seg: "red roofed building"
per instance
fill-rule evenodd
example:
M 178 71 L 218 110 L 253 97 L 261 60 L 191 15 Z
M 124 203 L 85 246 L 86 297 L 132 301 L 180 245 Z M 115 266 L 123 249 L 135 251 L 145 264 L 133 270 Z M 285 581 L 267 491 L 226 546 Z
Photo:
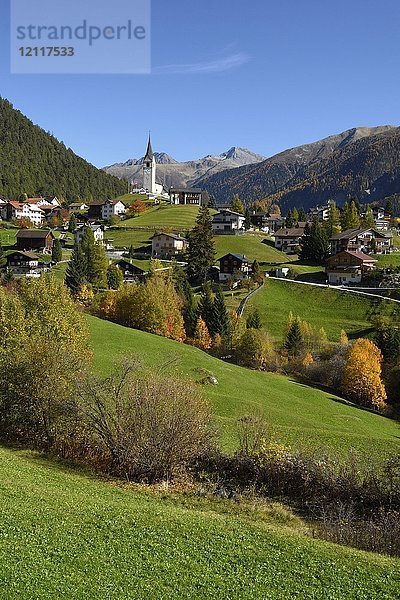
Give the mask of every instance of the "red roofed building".
M 329 257 L 326 262 L 326 270 L 329 284 L 335 284 L 344 285 L 360 283 L 365 272 L 370 271 L 374 269 L 377 261 L 363 252 L 346 250 Z

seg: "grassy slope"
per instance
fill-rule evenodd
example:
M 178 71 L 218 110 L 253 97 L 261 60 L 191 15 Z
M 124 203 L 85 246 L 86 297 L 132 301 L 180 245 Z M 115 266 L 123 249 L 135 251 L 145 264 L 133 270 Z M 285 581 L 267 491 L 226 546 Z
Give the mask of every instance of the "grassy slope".
M 88 316 L 95 356 L 95 367 L 100 373 L 108 372 L 119 357 L 129 352 L 138 354 L 146 365 L 168 365 L 169 369 L 197 380 L 202 379 L 196 370 L 200 368 L 207 369 L 217 377 L 220 385 L 203 388 L 215 408 L 224 433 L 223 439 L 226 447 L 233 448 L 235 444 L 234 427 L 237 417 L 260 407 L 276 432 L 277 439 L 289 443 L 301 443 L 305 446 L 331 448 L 340 453 L 346 453 L 352 447 L 356 448 L 363 454 L 369 455 L 372 447 L 377 455 L 398 450 L 399 425 L 395 422 L 346 404 L 332 395 L 300 384 L 288 378 L 275 374 L 255 372 L 222 362 L 192 347 L 142 332 L 126 328 Z
M 105 237 L 113 241 L 114 247 L 128 247 L 131 245 L 136 248 L 151 245 L 150 239 L 156 230 L 167 230 L 185 232 L 193 227 L 198 213 L 198 206 L 186 206 L 163 204 L 157 207 L 153 207 L 138 217 L 121 221 L 119 229 L 107 231 Z M 145 228 L 142 230 L 130 230 L 124 231 L 123 227 Z
M 266 238 L 266 234 L 249 233 L 237 236 L 225 235 L 215 236 L 216 253 L 217 259 L 230 252 L 243 254 L 252 261 L 256 259 L 258 262 L 271 263 L 280 263 L 290 261 L 290 257 L 273 247 L 272 242 L 268 244 L 262 243 Z
M 137 217 L 120 222 L 122 227 L 148 227 L 152 228 L 165 227 L 169 227 L 176 230 L 181 230 L 193 228 L 198 212 L 198 206 L 187 206 L 163 204 L 152 208 Z
M 266 282 L 265 289 L 257 293 L 250 301 L 247 308 L 247 313 L 255 308 L 259 309 L 265 327 L 275 339 L 281 340 L 283 336 L 283 330 L 290 311 L 318 328 L 324 327 L 330 341 L 338 341 L 340 330 L 344 329 L 350 336 L 361 335 L 371 330 L 371 319 L 380 314 L 392 316 L 398 315 L 400 311 L 400 305 L 377 299 L 370 299 L 331 289 L 321 288 L 270 280 Z
M 19 230 L 18 228 L 1 228 L 0 231 L 0 242 L 3 246 L 5 248 L 13 246 L 16 242 L 16 236 Z
M 199 598 L 283 599 L 301 598 L 361 600 L 394 599 L 397 593 L 399 561 L 343 548 L 308 538 L 288 523 L 280 526 L 277 514 L 247 513 L 238 505 L 225 501 L 213 502 L 193 497 L 169 497 L 132 490 L 103 482 L 48 461 L 33 453 L 0 448 L 0 503 L 2 518 L 0 541 L 0 581 L 2 585 L 2 598 L 16 598 L 20 600 L 64 598 L 69 599 L 129 599 Z

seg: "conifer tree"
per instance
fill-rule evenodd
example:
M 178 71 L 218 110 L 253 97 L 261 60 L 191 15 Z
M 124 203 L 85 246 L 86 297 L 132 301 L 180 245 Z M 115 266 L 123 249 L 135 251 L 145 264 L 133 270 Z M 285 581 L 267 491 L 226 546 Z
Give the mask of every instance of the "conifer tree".
M 197 305 L 193 292 L 184 270 L 174 261 L 172 269 L 172 281 L 173 279 L 175 289 L 182 301 L 183 313 L 186 336 L 189 338 L 193 338 L 198 318 Z
M 300 255 L 302 259 L 315 261 L 319 264 L 323 263 L 329 251 L 329 244 L 325 228 L 324 228 L 317 218 L 313 222 L 310 227 L 309 224 L 306 224 L 302 241 L 302 247 Z
M 231 202 L 230 206 L 232 211 L 235 212 L 242 214 L 244 213 L 244 206 L 238 194 L 235 194 L 232 199 Z
M 75 296 L 79 291 L 81 287 L 87 284 L 87 264 L 85 255 L 80 244 L 76 244 L 74 248 L 67 269 L 65 279 L 65 284 Z
M 224 296 L 222 292 L 221 287 L 218 287 L 214 300 L 213 314 L 213 318 L 214 326 L 213 335 L 219 334 L 224 338 L 229 334 L 230 328 L 230 319 L 228 311 L 226 305 Z
M 209 332 L 212 336 L 218 333 L 215 318 L 214 299 L 210 282 L 205 282 L 202 287 L 198 309 L 198 313 L 202 318 L 207 326 Z
M 62 248 L 60 240 L 58 238 L 54 240 L 52 251 L 52 262 L 56 264 L 62 260 Z
M 187 272 L 188 276 L 191 281 L 199 283 L 206 280 L 210 269 L 213 265 L 215 260 L 215 247 L 212 228 L 212 220 L 208 206 L 201 206 L 199 212 L 195 226 L 188 236 L 189 246 L 187 253 Z
M 391 198 L 389 198 L 386 203 L 385 210 L 390 216 L 393 216 L 394 212 L 394 208 L 393 201 Z
M 252 272 L 251 279 L 255 282 L 261 285 L 264 280 L 265 276 L 265 275 L 260 266 L 260 265 L 257 260 L 254 260 L 254 261 L 252 265 Z
M 289 355 L 296 357 L 300 356 L 304 348 L 304 341 L 301 329 L 301 321 L 297 318 L 293 320 L 293 321 L 289 329 L 285 342 L 284 346 L 288 351 Z
M 325 224 L 325 229 L 329 240 L 334 234 L 340 233 L 341 229 L 341 218 L 340 211 L 337 207 L 335 202 L 331 202 L 328 218 Z
M 252 227 L 251 216 L 250 209 L 248 208 L 246 208 L 245 213 L 245 218 L 244 227 L 246 231 L 250 230 Z
M 362 220 L 362 226 L 366 228 L 374 228 L 375 226 L 375 221 L 371 207 L 368 206 L 365 215 Z
M 349 203 L 345 203 L 342 213 L 342 230 L 344 231 L 349 229 L 358 228 L 360 227 L 360 221 L 359 212 L 355 203 L 352 201 Z
M 307 220 L 307 216 L 305 211 L 303 207 L 302 206 L 299 210 L 298 215 L 298 221 L 303 222 L 305 222 Z
M 94 266 L 95 254 L 95 240 L 93 231 L 91 227 L 87 226 L 83 235 L 82 239 L 80 243 L 81 249 L 85 257 L 86 261 L 86 278 L 89 283 L 94 281 L 96 275 Z
M 301 246 L 300 257 L 303 260 L 310 260 L 312 251 L 311 246 L 311 227 L 308 221 L 305 226 L 301 242 Z
M 325 230 L 320 222 L 316 219 L 313 223 L 311 227 L 311 259 L 320 264 L 324 263 L 325 260 L 329 252 L 329 243 L 327 235 Z
M 95 243 L 93 256 L 92 271 L 92 275 L 93 279 L 89 281 L 93 286 L 95 290 L 104 289 L 108 287 L 107 278 L 107 271 L 109 264 L 109 262 L 106 256 L 105 250 L 102 244 L 99 242 Z
M 289 229 L 293 227 L 294 226 L 294 222 L 291 211 L 290 211 L 287 216 L 285 220 L 285 227 Z
M 291 212 L 291 216 L 293 221 L 294 226 L 295 225 L 298 223 L 299 219 L 299 213 L 296 207 L 294 207 Z
M 77 225 L 76 218 L 74 214 L 71 214 L 69 221 L 68 230 L 70 233 L 74 233 L 77 227 Z
M 257 308 L 247 317 L 246 324 L 247 329 L 261 329 L 262 327 L 262 323 L 261 316 Z
M 121 271 L 115 264 L 110 264 L 107 269 L 107 280 L 108 288 L 114 290 L 118 290 L 122 286 L 123 280 L 123 275 Z

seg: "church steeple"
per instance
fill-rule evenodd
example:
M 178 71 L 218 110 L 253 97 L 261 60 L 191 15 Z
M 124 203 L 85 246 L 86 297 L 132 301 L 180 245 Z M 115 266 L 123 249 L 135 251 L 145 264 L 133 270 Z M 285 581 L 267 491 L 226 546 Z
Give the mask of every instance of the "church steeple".
M 145 163 L 146 162 L 150 162 L 153 160 L 154 154 L 152 148 L 150 134 L 149 135 L 148 144 L 146 154 L 144 158 Z
M 146 154 L 144 158 L 143 165 L 143 187 L 151 194 L 155 194 L 157 189 L 156 182 L 156 161 L 155 156 L 153 152 L 151 141 L 150 132 L 149 135 L 147 149 Z

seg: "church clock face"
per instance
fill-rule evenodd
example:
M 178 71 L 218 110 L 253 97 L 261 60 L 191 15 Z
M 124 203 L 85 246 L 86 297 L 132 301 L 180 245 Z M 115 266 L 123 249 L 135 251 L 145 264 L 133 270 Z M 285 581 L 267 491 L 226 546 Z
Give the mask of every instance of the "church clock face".
M 151 169 L 146 167 L 144 169 L 144 173 L 146 174 L 150 174 Z

